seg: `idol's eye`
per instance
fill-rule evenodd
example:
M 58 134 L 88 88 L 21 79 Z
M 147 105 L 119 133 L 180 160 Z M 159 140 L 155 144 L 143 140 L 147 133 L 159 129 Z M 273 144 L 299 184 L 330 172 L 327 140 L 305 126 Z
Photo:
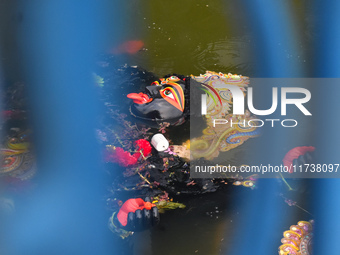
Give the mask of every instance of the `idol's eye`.
M 172 76 L 168 79 L 171 80 L 178 80 L 180 79 L 176 76 Z
M 165 90 L 164 88 L 163 95 L 174 100 L 175 99 L 174 96 L 173 92 L 169 89 L 166 88 Z
M 167 97 L 168 96 L 172 95 L 172 92 L 169 90 L 165 90 L 164 93 Z

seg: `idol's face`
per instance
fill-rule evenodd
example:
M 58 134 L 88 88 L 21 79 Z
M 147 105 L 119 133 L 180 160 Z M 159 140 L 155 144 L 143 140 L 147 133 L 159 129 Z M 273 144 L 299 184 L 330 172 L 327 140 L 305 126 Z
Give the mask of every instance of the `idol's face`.
M 185 98 L 184 94 L 185 86 L 185 82 L 174 76 L 168 78 L 159 80 L 162 82 L 155 82 L 145 88 L 145 93 L 131 93 L 127 95 L 128 98 L 133 99 L 133 104 L 131 108 L 131 113 L 138 118 L 149 120 L 157 121 L 161 121 L 165 122 L 177 119 L 182 117 L 183 115 L 185 104 Z

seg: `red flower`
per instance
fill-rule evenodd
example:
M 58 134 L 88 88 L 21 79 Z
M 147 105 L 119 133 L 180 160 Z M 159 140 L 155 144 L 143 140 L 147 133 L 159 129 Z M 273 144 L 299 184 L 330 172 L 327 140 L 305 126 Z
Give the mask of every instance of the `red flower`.
M 150 144 L 147 140 L 143 139 L 138 139 L 140 140 L 135 141 L 135 146 L 138 152 L 139 151 L 141 150 L 143 153 L 144 157 L 147 157 L 151 152 L 152 148 Z
M 141 139 L 136 141 L 135 142 L 135 146 L 137 150 L 137 152 L 132 155 L 131 154 L 131 153 L 119 147 L 115 147 L 114 149 L 107 149 L 105 152 L 104 156 L 104 160 L 107 162 L 117 163 L 121 166 L 126 167 L 133 165 L 135 165 L 140 157 L 142 152 L 144 157 L 147 157 L 151 152 L 152 148 L 150 144 L 147 140 Z

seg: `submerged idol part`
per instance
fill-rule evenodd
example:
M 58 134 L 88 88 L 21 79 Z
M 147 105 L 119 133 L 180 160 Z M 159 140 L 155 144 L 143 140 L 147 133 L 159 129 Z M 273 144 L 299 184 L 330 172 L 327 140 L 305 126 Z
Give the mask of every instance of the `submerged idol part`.
M 171 125 L 175 125 L 179 124 L 184 116 L 185 106 L 185 97 L 186 83 L 185 79 L 181 79 L 176 76 L 169 76 L 171 77 L 161 79 L 152 83 L 151 85 L 146 87 L 145 93 L 131 93 L 127 95 L 128 98 L 133 99 L 133 103 L 130 109 L 131 114 L 137 118 L 149 124 L 153 122 L 153 126 L 166 122 L 170 123 Z

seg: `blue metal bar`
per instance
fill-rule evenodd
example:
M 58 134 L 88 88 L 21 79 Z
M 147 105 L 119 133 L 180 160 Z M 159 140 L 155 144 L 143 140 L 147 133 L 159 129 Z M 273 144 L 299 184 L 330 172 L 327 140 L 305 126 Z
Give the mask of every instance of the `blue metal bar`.
M 302 77 L 302 68 L 294 57 L 298 54 L 295 34 L 295 30 L 288 6 L 286 1 L 281 1 L 243 0 L 246 11 L 246 17 L 254 34 L 255 45 L 253 49 L 256 53 L 255 58 L 257 68 L 256 73 L 256 77 L 270 77 L 274 78 L 289 77 Z M 283 224 L 287 224 L 290 215 L 285 214 L 285 205 L 278 195 L 280 191 L 280 186 L 276 180 L 270 179 L 265 180 L 260 180 L 258 184 L 259 189 L 248 196 L 246 196 L 239 202 L 244 204 L 241 214 L 242 220 L 237 228 L 232 247 L 226 254 L 248 255 L 250 254 L 257 255 L 275 254 L 281 241 Z M 271 131 L 272 140 L 266 142 L 263 148 L 269 148 L 269 154 L 260 156 L 263 158 L 275 158 L 275 146 L 285 144 L 285 137 L 275 129 Z M 261 100 L 268 100 L 268 97 Z M 266 152 L 261 150 L 262 154 Z
M 247 0 L 243 0 L 246 21 L 249 25 L 253 34 L 252 41 L 254 44 L 253 50 L 255 55 L 254 61 L 256 62 L 256 77 L 264 78 L 265 77 L 279 78 L 284 77 L 288 78 L 301 77 L 303 73 L 303 68 L 298 62 L 297 56 L 302 53 L 298 52 L 297 40 L 299 39 L 291 12 L 289 2 L 281 0 L 277 1 L 263 0 L 257 0 L 253 1 Z
M 340 1 L 332 0 L 325 4 L 321 1 L 314 1 L 314 12 L 316 15 L 316 26 L 315 55 L 314 72 L 316 77 L 329 77 L 340 78 L 340 29 L 340 19 L 339 15 L 340 9 Z M 324 254 L 331 255 L 339 254 L 340 244 L 338 238 L 340 234 L 340 222 L 339 218 L 340 212 L 340 179 L 323 179 L 315 182 L 314 193 L 313 199 L 315 202 L 314 206 L 316 211 L 314 254 Z M 338 116 L 339 108 L 339 103 L 340 87 L 336 84 L 330 88 L 321 83 L 318 89 L 318 97 L 327 100 L 322 102 L 319 107 L 321 113 L 318 119 L 318 132 L 319 136 L 318 151 L 321 163 L 339 163 L 340 159 L 339 146 L 340 137 L 339 130 L 340 121 Z M 323 123 L 328 119 L 330 124 L 326 126 Z M 335 83 L 339 83 L 338 79 Z
M 94 58 L 104 36 L 97 31 L 104 31 L 100 18 L 105 14 L 105 7 L 95 0 L 77 1 L 58 0 L 60 1 L 30 1 L 22 4 L 23 21 L 19 29 L 19 35 L 22 53 L 22 67 L 26 75 L 31 105 L 31 115 L 33 123 L 38 166 L 37 183 L 34 193 L 31 197 L 20 202 L 12 221 L 6 224 L 6 242 L 8 254 L 112 254 L 112 247 L 116 245 L 115 250 L 119 249 L 118 244 L 113 242 L 112 235 L 107 228 L 107 218 L 104 197 L 105 192 L 104 175 L 100 161 L 99 149 L 95 139 L 95 126 L 97 111 L 97 105 L 92 76 Z M 115 23 L 109 25 L 114 29 Z

